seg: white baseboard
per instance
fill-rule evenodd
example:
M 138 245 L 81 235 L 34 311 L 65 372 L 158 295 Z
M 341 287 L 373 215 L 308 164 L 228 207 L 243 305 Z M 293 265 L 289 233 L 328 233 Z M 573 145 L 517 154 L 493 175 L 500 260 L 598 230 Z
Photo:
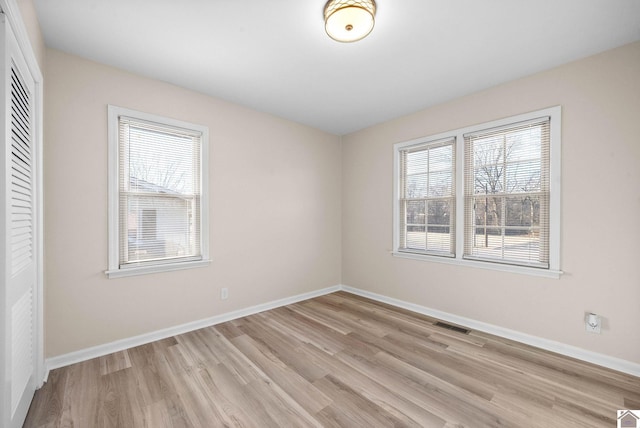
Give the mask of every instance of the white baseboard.
M 98 357 L 174 336 L 258 313 L 338 291 L 343 287 L 339 285 L 334 286 L 273 301 L 253 306 L 243 309 L 180 325 L 108 343 L 46 359 L 44 381 L 46 381 L 51 370 Z
M 338 291 L 343 291 L 449 322 L 567 356 L 632 375 L 640 377 L 640 364 L 597 353 L 580 348 L 467 318 L 408 302 L 360 289 L 344 285 L 337 285 L 326 288 L 285 298 L 200 320 L 85 349 L 47 359 L 45 363 L 45 382 L 51 370 L 152 342 L 265 311 Z
M 341 290 L 377 301 L 432 317 L 455 324 L 501 337 L 574 358 L 608 368 L 635 376 L 640 377 L 640 364 L 590 351 L 580 348 L 497 326 L 415 304 L 356 288 L 342 285 Z

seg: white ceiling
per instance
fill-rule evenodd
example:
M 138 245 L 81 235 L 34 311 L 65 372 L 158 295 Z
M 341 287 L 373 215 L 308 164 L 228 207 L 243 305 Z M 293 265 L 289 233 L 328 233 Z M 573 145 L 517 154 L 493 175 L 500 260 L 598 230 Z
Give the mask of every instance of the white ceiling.
M 325 34 L 322 14 L 325 0 L 34 0 L 47 46 L 267 112 L 339 135 L 348 133 L 474 92 L 640 39 L 640 0 L 379 0 L 375 28 L 367 38 L 351 44 L 336 43 Z

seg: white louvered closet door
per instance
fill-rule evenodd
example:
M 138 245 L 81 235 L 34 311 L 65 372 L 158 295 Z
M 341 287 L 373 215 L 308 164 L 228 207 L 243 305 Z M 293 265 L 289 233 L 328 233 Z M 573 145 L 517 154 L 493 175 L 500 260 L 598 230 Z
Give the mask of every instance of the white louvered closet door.
M 4 148 L 2 158 L 3 187 L 2 192 L 4 207 L 2 216 L 4 227 L 4 243 L 2 251 L 2 265 L 3 285 L 1 301 L 2 305 L 2 329 L 0 333 L 3 363 L 0 367 L 1 392 L 2 400 L 0 411 L 1 416 L 0 427 L 21 427 L 36 388 L 35 374 L 36 362 L 36 230 L 35 165 L 34 82 L 19 49 L 15 38 L 4 15 L 0 15 L 2 22 L 2 48 L 4 61 L 2 75 L 2 129 L 4 137 Z

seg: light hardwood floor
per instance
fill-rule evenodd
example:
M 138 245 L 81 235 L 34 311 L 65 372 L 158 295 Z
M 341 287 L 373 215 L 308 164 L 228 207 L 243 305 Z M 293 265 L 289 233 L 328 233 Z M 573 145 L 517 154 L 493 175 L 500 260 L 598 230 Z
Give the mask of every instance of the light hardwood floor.
M 47 384 L 37 392 L 24 427 L 224 427 L 376 427 L 391 426 L 456 427 L 616 427 L 616 409 L 640 409 L 640 379 L 479 332 L 460 333 L 435 326 L 431 318 L 342 292 L 338 292 L 51 371 Z

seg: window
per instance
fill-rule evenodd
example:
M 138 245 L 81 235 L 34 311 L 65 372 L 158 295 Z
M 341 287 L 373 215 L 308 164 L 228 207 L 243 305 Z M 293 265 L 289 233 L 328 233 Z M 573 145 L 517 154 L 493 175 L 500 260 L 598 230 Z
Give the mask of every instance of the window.
M 549 109 L 456 130 L 430 137 L 394 145 L 395 167 L 394 206 L 394 255 L 554 277 L 559 277 L 560 195 L 560 106 Z
M 207 165 L 208 128 L 109 105 L 110 178 L 109 183 L 110 206 L 109 219 L 109 277 L 115 277 L 201 266 L 208 264 Z
M 409 252 L 450 256 L 455 256 L 455 178 L 454 174 L 455 160 L 455 140 L 451 139 L 410 146 L 399 150 L 400 162 L 400 197 L 399 202 L 400 218 L 400 249 Z
M 465 249 L 464 258 L 534 266 L 548 268 L 549 212 L 549 118 L 545 117 L 533 121 L 465 135 Z

